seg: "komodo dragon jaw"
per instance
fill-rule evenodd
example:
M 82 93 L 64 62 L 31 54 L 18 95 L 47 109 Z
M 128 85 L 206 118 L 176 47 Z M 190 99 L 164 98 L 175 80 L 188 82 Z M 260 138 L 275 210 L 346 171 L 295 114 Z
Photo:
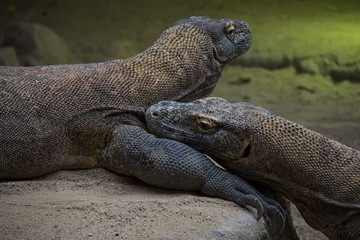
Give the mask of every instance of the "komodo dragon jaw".
M 225 100 L 217 98 L 208 98 L 186 103 L 163 101 L 149 108 L 146 114 L 147 125 L 151 132 L 160 137 L 174 139 L 189 145 L 210 156 L 227 169 L 234 173 L 256 181 L 261 184 L 284 196 L 295 204 L 309 225 L 322 232 L 331 239 L 360 239 L 360 151 L 353 149 L 293 122 L 289 121 L 266 110 L 248 103 L 229 103 Z

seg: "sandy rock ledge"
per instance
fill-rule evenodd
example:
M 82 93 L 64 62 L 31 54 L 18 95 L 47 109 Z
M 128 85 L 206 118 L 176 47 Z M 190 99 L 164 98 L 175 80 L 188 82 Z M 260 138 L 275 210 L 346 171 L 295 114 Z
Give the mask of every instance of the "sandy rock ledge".
M 254 217 L 256 213 L 235 204 L 221 199 L 205 197 L 195 193 L 171 191 L 151 187 L 135 179 L 117 175 L 103 169 L 90 169 L 92 170 L 62 171 L 40 178 L 22 181 L 0 182 L 0 235 L 6 239 L 152 239 L 156 240 L 165 239 L 267 239 L 264 220 L 256 221 Z

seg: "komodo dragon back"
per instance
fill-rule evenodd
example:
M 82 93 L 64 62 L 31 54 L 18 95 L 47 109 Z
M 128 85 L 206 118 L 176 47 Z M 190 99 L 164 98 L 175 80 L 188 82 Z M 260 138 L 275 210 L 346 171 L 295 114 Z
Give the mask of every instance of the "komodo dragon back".
M 189 101 L 209 94 L 215 86 L 225 64 L 246 51 L 251 46 L 251 35 L 246 22 L 228 19 L 216 20 L 205 17 L 191 17 L 193 18 L 178 21 L 162 33 L 158 40 L 150 47 L 143 52 L 127 59 L 122 59 L 99 63 L 29 67 L 0 67 L 0 179 L 34 177 L 61 169 L 98 167 L 97 150 L 106 144 L 112 136 L 112 129 L 119 124 L 128 124 L 144 128 L 144 110 L 149 106 L 161 100 Z
M 295 204 L 309 225 L 321 231 L 331 239 L 360 239 L 360 151 L 351 148 L 261 108 L 248 103 L 230 103 L 223 99 L 215 98 L 197 100 L 190 103 L 182 103 L 163 101 L 149 108 L 146 117 L 148 126 L 151 132 L 161 137 L 177 140 L 187 144 L 210 156 L 227 169 L 239 175 L 268 187 L 284 196 Z

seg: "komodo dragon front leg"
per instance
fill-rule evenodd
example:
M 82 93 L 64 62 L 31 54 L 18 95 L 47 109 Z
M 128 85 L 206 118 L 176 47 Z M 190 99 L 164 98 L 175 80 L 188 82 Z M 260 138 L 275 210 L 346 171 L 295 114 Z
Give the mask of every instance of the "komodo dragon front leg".
M 169 189 L 180 190 L 199 191 L 206 195 L 220 197 L 237 203 L 241 205 L 248 205 L 257 209 L 257 219 L 260 219 L 264 213 L 270 220 L 270 231 L 277 232 L 282 230 L 284 226 L 284 216 L 285 214 L 279 204 L 273 200 L 265 197 L 252 187 L 245 181 L 239 177 L 218 167 L 205 156 L 196 150 L 182 143 L 167 139 L 159 139 L 137 126 L 122 125 L 116 128 L 113 133 L 113 137 L 108 146 L 100 150 L 99 157 L 101 166 L 118 173 L 137 177 L 147 183 L 156 186 Z
M 360 239 L 360 151 L 346 146 L 276 115 L 266 110 L 247 103 L 230 103 L 223 99 L 215 98 L 199 99 L 190 103 L 182 103 L 163 101 L 149 108 L 146 116 L 148 127 L 152 132 L 159 136 L 177 140 L 185 143 L 207 154 L 227 169 L 238 175 L 257 182 L 280 194 L 294 203 L 308 224 L 314 228 L 322 232 L 331 239 Z

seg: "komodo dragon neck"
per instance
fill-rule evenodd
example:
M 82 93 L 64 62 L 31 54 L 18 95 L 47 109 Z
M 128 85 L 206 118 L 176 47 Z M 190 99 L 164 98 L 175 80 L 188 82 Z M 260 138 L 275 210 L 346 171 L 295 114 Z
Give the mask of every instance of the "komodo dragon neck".
M 295 123 L 273 114 L 264 113 L 261 111 L 255 111 L 249 115 L 248 120 L 250 126 L 250 133 L 253 138 L 250 144 L 253 149 L 248 161 L 256 159 L 258 171 L 269 179 L 273 176 L 281 176 L 281 181 L 277 180 L 279 190 L 286 193 L 290 191 L 283 183 L 285 181 L 312 191 L 319 193 L 323 193 L 323 197 L 336 201 L 359 204 L 357 196 L 354 191 L 360 189 L 360 183 L 358 178 L 360 171 L 359 166 L 360 152 Z M 337 191 L 338 189 L 342 189 L 342 195 L 337 195 L 329 194 Z
M 131 98 L 130 105 L 136 105 L 149 106 L 161 100 L 170 98 L 179 101 L 189 101 L 210 94 L 215 86 L 222 72 L 224 64 L 217 61 L 214 55 L 215 48 L 209 36 L 201 28 L 185 24 L 173 27 L 165 31 L 156 42 L 142 53 L 124 60 L 118 60 L 108 63 L 113 65 L 120 75 L 129 80 L 125 87 L 121 79 L 111 79 L 107 84 L 111 86 L 117 86 L 119 91 L 124 92 L 124 86 L 129 93 L 127 98 Z M 140 93 L 143 98 L 138 98 Z M 177 40 L 181 37 L 181 41 Z M 111 72 L 115 71 L 112 68 Z M 120 100 L 130 101 L 125 99 Z
M 351 220 L 360 218 L 360 152 L 295 123 L 278 116 L 262 111 L 254 111 L 248 118 L 252 139 L 250 144 L 252 148 L 246 163 L 256 169 L 255 173 L 242 168 L 243 175 L 260 182 L 275 190 L 283 193 L 285 197 L 294 202 L 308 223 L 319 230 L 325 231 L 330 238 L 339 234 L 336 238 L 346 237 L 344 229 L 338 232 L 338 228 L 347 222 L 353 221 L 351 228 L 360 228 L 360 222 Z

